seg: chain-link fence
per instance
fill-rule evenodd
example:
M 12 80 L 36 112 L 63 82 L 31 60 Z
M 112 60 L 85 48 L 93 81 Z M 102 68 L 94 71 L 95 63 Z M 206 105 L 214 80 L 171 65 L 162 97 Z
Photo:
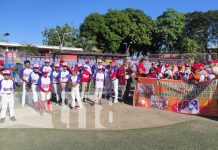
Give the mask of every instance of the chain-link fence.
M 188 62 L 190 63 L 194 63 L 203 62 L 208 63 L 209 60 L 214 59 L 218 59 L 218 53 L 201 53 L 199 54 L 194 54 L 196 55 L 190 54 L 152 54 L 148 55 L 148 58 L 150 62 L 157 62 L 161 60 L 162 61 L 165 63 L 176 64 L 183 64 Z

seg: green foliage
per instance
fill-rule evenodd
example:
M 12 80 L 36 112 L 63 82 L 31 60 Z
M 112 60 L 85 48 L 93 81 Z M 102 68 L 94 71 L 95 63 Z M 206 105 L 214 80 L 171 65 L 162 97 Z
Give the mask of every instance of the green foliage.
M 61 41 L 63 40 L 63 36 L 64 36 L 63 46 L 73 46 L 74 41 L 77 39 L 78 35 L 78 30 L 71 26 L 67 24 L 63 25 L 65 26 L 56 26 L 54 29 L 53 27 L 49 29 L 47 28 L 46 27 L 42 33 L 43 37 L 44 37 L 43 44 L 49 45 L 53 45 L 58 46 L 60 45 L 60 39 Z M 58 37 L 60 36 L 60 38 Z M 67 33 L 69 34 L 66 34 Z M 58 35 L 59 33 L 59 36 Z M 64 35 L 65 34 L 65 37 Z
M 97 47 L 104 50 L 104 52 L 116 52 L 125 53 L 126 49 L 124 42 L 128 43 L 130 42 L 134 43 L 131 46 L 130 50 L 136 50 L 141 51 L 145 50 L 141 47 L 148 45 L 151 45 L 151 35 L 153 28 L 153 22 L 150 16 L 145 15 L 143 11 L 136 9 L 131 9 L 129 8 L 124 10 L 114 10 L 110 9 L 107 13 L 102 15 L 97 13 L 92 14 L 87 17 L 82 25 L 81 24 L 80 31 L 81 35 L 89 39 L 93 40 L 97 42 Z M 138 49 L 140 47 L 143 49 Z
M 71 33 L 66 35 L 62 45 L 66 46 L 70 46 L 83 48 L 86 51 L 93 51 L 93 49 L 101 49 L 101 52 L 120 53 L 126 53 L 128 47 L 123 43 L 131 43 L 129 51 L 130 54 L 136 53 L 140 53 L 144 54 L 148 53 L 157 53 L 164 50 L 171 53 L 188 53 L 195 54 L 196 51 L 205 52 L 208 50 L 208 44 L 212 44 L 218 42 L 218 10 L 203 12 L 195 12 L 184 14 L 172 9 L 168 9 L 155 20 L 153 20 L 141 10 L 137 9 L 128 8 L 124 10 L 117 10 L 109 9 L 106 14 L 93 13 L 86 17 L 78 30 L 67 24 L 63 26 L 57 26 L 54 28 L 46 28 L 42 33 L 44 38 L 43 43 L 49 45 L 60 45 L 60 41 L 63 37 L 64 33 Z M 58 31 L 60 38 L 59 38 L 57 33 L 54 31 Z
M 23 51 L 29 54 L 37 54 L 38 52 L 38 48 L 35 46 L 31 44 L 25 43 L 26 44 L 22 44 L 24 45 L 18 49 L 21 51 Z
M 186 21 L 185 35 L 190 38 L 195 39 L 199 45 L 202 51 L 202 52 L 206 52 L 208 49 L 207 50 L 208 44 L 208 42 L 212 42 L 215 40 L 217 40 L 218 34 L 218 11 L 209 11 L 205 13 L 206 12 L 196 12 L 198 11 L 186 14 Z
M 180 13 L 173 9 L 168 9 L 168 10 L 163 13 L 163 14 L 159 16 L 155 22 L 155 28 L 156 26 L 155 32 L 157 40 L 156 42 L 160 50 L 163 47 L 167 48 L 165 49 L 170 49 L 172 53 L 172 50 L 175 50 L 175 46 L 177 43 L 177 42 L 181 36 L 182 33 L 185 26 L 185 21 L 184 23 L 185 18 L 184 14 Z

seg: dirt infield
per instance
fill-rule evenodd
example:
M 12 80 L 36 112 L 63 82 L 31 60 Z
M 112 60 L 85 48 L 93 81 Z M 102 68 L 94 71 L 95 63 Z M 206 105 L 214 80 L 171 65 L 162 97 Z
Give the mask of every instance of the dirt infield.
M 198 119 L 199 117 L 188 115 L 179 114 L 161 110 L 151 109 L 139 108 L 124 104 L 119 103 L 115 104 L 111 104 L 107 101 L 103 100 L 103 106 L 91 106 L 85 103 L 83 108 L 79 110 L 72 110 L 67 107 L 62 107 L 53 104 L 53 114 L 47 114 L 47 113 L 42 116 L 37 112 L 27 105 L 24 107 L 20 107 L 18 104 L 15 109 L 17 120 L 18 121 L 14 122 L 7 118 L 4 124 L 0 124 L 0 128 L 53 128 L 57 129 L 88 130 L 117 130 L 130 129 L 147 128 L 165 126 Z

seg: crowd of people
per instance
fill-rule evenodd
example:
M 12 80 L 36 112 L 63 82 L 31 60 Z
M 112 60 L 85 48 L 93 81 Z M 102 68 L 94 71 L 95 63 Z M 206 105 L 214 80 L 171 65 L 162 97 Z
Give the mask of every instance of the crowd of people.
M 138 77 L 144 77 L 162 79 L 182 80 L 196 84 L 209 80 L 212 80 L 218 77 L 218 64 L 217 60 L 211 60 L 208 67 L 202 62 L 191 65 L 187 63 L 175 66 L 167 63 L 165 65 L 161 60 L 157 63 L 152 63 L 150 68 L 146 68 L 146 64 L 149 61 L 145 58 L 142 58 L 137 65 L 135 69 L 130 60 L 126 59 L 123 60 L 123 64 L 119 66 L 113 58 L 108 65 L 103 65 L 101 58 L 95 66 L 90 66 L 90 61 L 86 59 L 85 65 L 79 65 L 71 66 L 61 58 L 59 62 L 51 64 L 49 59 L 45 59 L 45 63 L 42 67 L 38 64 L 33 64 L 31 68 L 31 62 L 27 60 L 24 63 L 24 67 L 19 75 L 23 85 L 21 105 L 24 106 L 26 102 L 26 94 L 30 92 L 32 93 L 32 100 L 36 111 L 43 115 L 45 111 L 51 113 L 52 111 L 50 106 L 51 104 L 52 92 L 53 94 L 57 105 L 65 106 L 66 104 L 65 100 L 69 98 L 66 93 L 70 93 L 71 97 L 70 106 L 71 109 L 79 109 L 83 107 L 83 103 L 91 103 L 91 105 L 102 105 L 102 95 L 114 103 L 128 101 L 129 99 L 129 95 L 133 79 L 138 79 Z M 10 71 L 0 67 L 0 81 L 1 103 L 1 118 L 0 122 L 4 122 L 8 108 L 11 120 L 16 121 L 14 110 L 14 98 L 13 94 L 15 87 L 15 83 L 18 79 L 13 78 Z M 92 98 L 89 92 L 91 88 L 94 88 L 94 95 Z M 120 98 L 118 95 L 120 86 Z
M 164 79 L 180 80 L 196 84 L 210 80 L 212 80 L 218 77 L 218 61 L 216 60 L 211 60 L 209 61 L 209 65 L 205 66 L 207 65 L 205 63 L 201 61 L 202 62 L 192 64 L 192 65 L 188 63 L 176 65 L 172 65 L 168 63 L 164 64 L 163 63 L 162 61 L 159 61 L 159 64 L 153 63 L 152 64 L 151 68 L 148 70 L 144 69 L 146 68 L 144 67 L 147 61 L 145 58 L 141 59 L 137 67 L 138 72 L 136 73 L 138 77 L 139 76 L 151 78 Z

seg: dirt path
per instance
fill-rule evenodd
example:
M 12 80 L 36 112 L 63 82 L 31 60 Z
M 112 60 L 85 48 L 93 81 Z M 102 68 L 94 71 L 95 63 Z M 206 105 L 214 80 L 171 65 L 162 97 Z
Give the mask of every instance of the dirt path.
M 35 112 L 30 106 L 20 107 L 18 104 L 15 109 L 17 120 L 16 122 L 12 122 L 8 117 L 5 122 L 6 123 L 0 124 L 0 128 L 53 128 L 59 129 L 88 130 L 117 130 L 128 129 L 145 128 L 156 127 L 174 124 L 178 123 L 197 119 L 198 117 L 188 115 L 184 115 L 165 111 L 159 110 L 139 108 L 134 107 L 124 104 L 119 103 L 115 104 L 110 104 L 108 101 L 104 100 L 102 106 L 97 106 L 93 107 L 88 104 L 84 104 L 83 108 L 79 110 L 72 110 L 67 107 L 62 107 L 53 105 L 53 114 L 47 114 L 47 113 L 42 116 L 40 116 L 38 112 Z

